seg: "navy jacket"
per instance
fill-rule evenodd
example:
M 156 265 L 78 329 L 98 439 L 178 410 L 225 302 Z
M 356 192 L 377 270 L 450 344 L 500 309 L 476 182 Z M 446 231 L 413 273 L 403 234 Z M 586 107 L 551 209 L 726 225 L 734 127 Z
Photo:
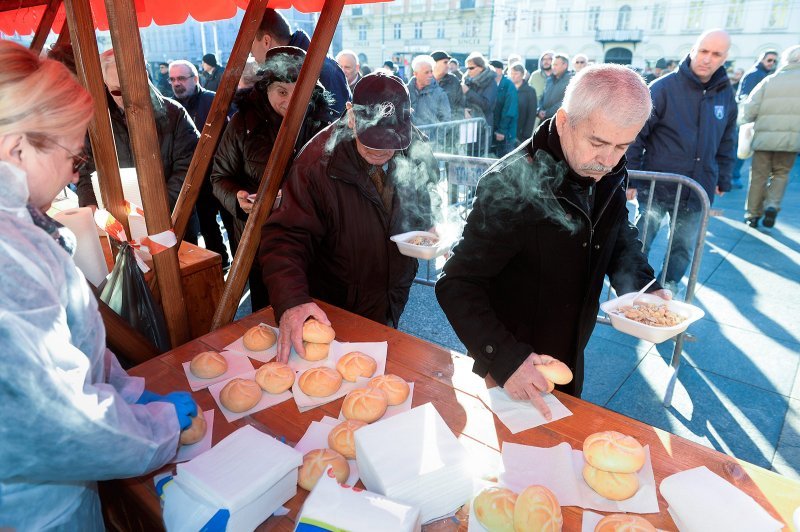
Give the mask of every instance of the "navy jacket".
M 195 93 L 183 100 L 177 100 L 181 103 L 188 113 L 198 131 L 202 132 L 204 126 L 209 112 L 215 96 L 215 92 L 206 89 L 197 84 Z
M 319 80 L 327 91 L 330 92 L 335 100 L 331 106 L 337 113 L 337 117 L 341 115 L 345 109 L 345 103 L 351 101 L 352 95 L 344 73 L 341 68 L 335 60 L 329 56 L 326 56 L 320 73 Z M 307 51 L 310 45 L 310 40 L 307 34 L 302 30 L 298 30 L 292 36 L 287 46 L 295 46 Z
M 629 170 L 643 170 L 674 173 L 690 177 L 698 182 L 705 190 L 709 198 L 713 202 L 716 187 L 729 192 L 734 161 L 734 136 L 736 128 L 737 105 L 724 67 L 719 67 L 705 88 L 690 67 L 690 59 L 688 55 L 681 63 L 678 70 L 657 79 L 650 86 L 654 109 L 652 114 L 627 152 Z M 677 185 L 661 184 L 655 189 L 655 199 L 665 203 L 672 203 Z M 631 186 L 646 194 L 649 184 L 632 180 Z M 687 200 L 690 196 L 690 191 L 684 187 L 681 200 Z M 693 201 L 689 208 L 696 208 L 700 204 Z
M 740 82 L 736 96 L 737 102 L 741 102 L 745 100 L 752 90 L 766 77 L 771 73 L 767 70 L 761 62 L 757 62 L 753 67 L 753 68 L 744 74 Z

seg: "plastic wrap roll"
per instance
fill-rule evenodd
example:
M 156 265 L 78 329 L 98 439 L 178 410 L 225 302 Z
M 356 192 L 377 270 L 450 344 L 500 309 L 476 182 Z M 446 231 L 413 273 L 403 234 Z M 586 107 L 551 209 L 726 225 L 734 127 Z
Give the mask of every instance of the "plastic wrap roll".
M 77 241 L 76 251 L 73 258 L 75 263 L 90 283 L 97 287 L 103 281 L 109 272 L 99 240 L 98 229 L 94 221 L 92 210 L 86 206 L 63 211 L 55 215 L 55 219 L 68 228 L 75 234 Z

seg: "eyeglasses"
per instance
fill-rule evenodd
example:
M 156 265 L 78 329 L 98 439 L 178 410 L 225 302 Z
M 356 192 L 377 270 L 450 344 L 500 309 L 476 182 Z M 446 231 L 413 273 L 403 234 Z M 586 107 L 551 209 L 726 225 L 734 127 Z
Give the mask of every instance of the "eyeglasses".
M 65 151 L 71 156 L 72 160 L 72 173 L 78 173 L 85 168 L 89 160 L 89 156 L 84 147 L 79 154 L 75 154 L 70 150 L 56 142 L 51 139 L 50 142 L 56 146 L 59 147 Z
M 173 83 L 178 82 L 182 83 L 192 78 L 194 76 L 178 76 L 176 77 L 169 77 L 168 79 L 170 83 Z

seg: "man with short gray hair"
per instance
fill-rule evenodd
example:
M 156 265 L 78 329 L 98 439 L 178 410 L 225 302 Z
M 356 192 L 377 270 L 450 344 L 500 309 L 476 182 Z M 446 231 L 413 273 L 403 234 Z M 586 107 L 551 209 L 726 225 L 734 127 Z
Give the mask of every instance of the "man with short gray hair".
M 543 94 L 540 96 L 538 117 L 542 120 L 552 117 L 561 106 L 566 89 L 572 76 L 569 70 L 570 59 L 566 54 L 556 53 L 552 62 L 552 73 L 547 79 L 545 85 Z
M 653 279 L 653 271 L 642 254 L 637 230 L 628 222 L 625 191 L 627 180 L 625 153 L 652 111 L 649 92 L 640 75 L 623 66 L 606 64 L 587 67 L 570 81 L 563 103 L 553 118 L 545 121 L 527 141 L 489 169 L 479 182 L 474 203 L 462 236 L 436 285 L 437 299 L 474 362 L 473 371 L 484 378 L 488 375 L 514 400 L 529 400 L 549 418 L 550 412 L 540 395 L 553 387 L 536 368 L 558 358 L 573 371 L 574 381 L 558 389 L 576 396 L 581 394 L 584 375 L 583 353 L 595 324 L 605 275 L 620 295 L 640 289 Z M 672 297 L 656 283 L 649 289 L 666 299 Z
M 763 214 L 763 226 L 769 228 L 774 226 L 789 179 L 789 173 L 796 161 L 800 148 L 800 77 L 800 46 L 794 46 L 783 51 L 780 69 L 768 76 L 753 89 L 744 103 L 740 123 L 754 122 L 754 136 L 752 140 L 753 158 L 745 213 L 746 221 L 755 227 Z
M 352 50 L 346 49 L 339 52 L 335 57 L 336 61 L 344 72 L 346 79 L 352 93 L 356 84 L 361 78 L 360 68 L 361 66 L 357 55 Z
M 435 60 L 429 55 L 418 55 L 411 61 L 412 77 L 407 84 L 412 108 L 412 122 L 416 127 L 449 121 L 451 117 L 451 109 L 447 95 L 437 82 L 434 75 Z

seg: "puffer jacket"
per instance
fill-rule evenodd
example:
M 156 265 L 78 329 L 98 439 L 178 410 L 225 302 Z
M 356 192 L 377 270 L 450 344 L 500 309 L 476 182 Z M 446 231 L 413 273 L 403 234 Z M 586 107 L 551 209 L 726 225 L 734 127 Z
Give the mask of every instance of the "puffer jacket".
M 474 78 L 470 78 L 468 74 L 464 74 L 463 81 L 470 89 L 465 93 L 466 107 L 472 111 L 472 118 L 484 117 L 490 127 L 494 127 L 494 109 L 497 97 L 497 87 L 494 70 L 487 68 Z
M 410 288 L 417 270 L 417 260 L 401 254 L 390 236 L 413 230 L 426 230 L 433 225 L 436 203 L 432 203 L 438 178 L 438 166 L 429 147 L 416 129 L 409 149 L 397 151 L 388 164 L 387 177 L 396 185 L 391 208 L 387 211 L 369 176 L 366 164 L 357 152 L 354 136 L 343 117 L 312 139 L 296 159 L 282 189 L 282 204 L 272 213 L 262 230 L 259 261 L 278 321 L 286 310 L 317 298 L 380 323 L 397 325 L 408 298 Z
M 237 103 L 239 110 L 233 117 L 224 132 L 214 157 L 213 167 L 210 176 L 213 193 L 223 206 L 234 218 L 234 241 L 238 243 L 248 216 L 240 207 L 236 195 L 239 190 L 245 190 L 252 194 L 257 192 L 279 130 L 283 118 L 276 113 L 268 102 L 266 95 L 255 89 L 242 93 Z M 313 108 L 302 124 L 295 147 L 295 154 L 318 132 L 329 124 L 329 109 Z
M 431 125 L 451 120 L 451 111 L 447 95 L 434 79 L 430 84 L 422 89 L 417 88 L 416 80 L 413 77 L 407 84 L 412 110 L 412 120 L 415 126 Z
M 459 242 L 436 285 L 437 298 L 455 331 L 475 360 L 473 371 L 483 377 L 490 374 L 501 386 L 532 352 L 551 355 L 567 364 L 574 372 L 574 381 L 560 390 L 580 396 L 583 380 L 583 354 L 595 324 L 604 277 L 608 275 L 614 287 L 620 294 L 638 290 L 655 276 L 642 253 L 637 231 L 628 221 L 625 192 L 627 177 L 624 158 L 596 184 L 592 179 L 579 176 L 567 167 L 554 120 L 544 122 L 528 140 L 489 169 L 479 182 L 473 207 Z
M 752 149 L 758 151 L 771 151 L 800 153 L 800 64 L 786 64 L 774 74 L 766 77 L 750 94 L 748 98 L 743 104 L 741 123 L 755 122 Z
M 716 186 L 722 191 L 730 191 L 734 157 L 734 136 L 736 128 L 737 105 L 724 67 L 720 67 L 705 86 L 691 70 L 690 59 L 687 55 L 676 71 L 659 78 L 650 85 L 653 107 L 652 114 L 627 152 L 628 170 L 644 170 L 674 173 L 692 178 L 700 184 L 713 203 Z M 664 203 L 672 203 L 676 192 L 676 184 L 659 183 L 655 190 L 655 200 Z M 692 199 L 687 208 L 697 210 L 700 201 L 684 186 L 681 201 Z M 631 180 L 631 186 L 646 195 L 650 183 Z
M 150 93 L 154 106 L 156 128 L 170 207 L 174 208 L 199 138 L 199 133 L 184 107 L 172 99 Z M 120 168 L 133 168 L 135 165 L 125 113 L 116 105 L 110 94 L 106 93 L 117 156 Z M 77 188 L 77 193 L 80 206 L 98 205 L 94 192 L 91 181 L 91 173 L 95 171 L 95 166 L 88 135 L 85 143 L 89 158 L 88 163 L 80 173 Z

